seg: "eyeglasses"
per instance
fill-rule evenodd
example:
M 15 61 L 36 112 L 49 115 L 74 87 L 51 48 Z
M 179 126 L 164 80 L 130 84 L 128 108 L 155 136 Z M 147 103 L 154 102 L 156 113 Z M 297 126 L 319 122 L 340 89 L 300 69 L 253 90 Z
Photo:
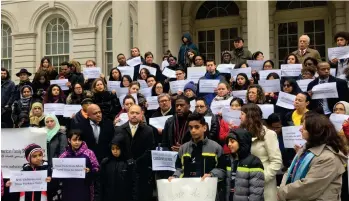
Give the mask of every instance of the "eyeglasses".
M 197 106 L 199 105 L 195 106 L 195 108 L 197 108 L 201 109 L 207 107 L 205 106 Z

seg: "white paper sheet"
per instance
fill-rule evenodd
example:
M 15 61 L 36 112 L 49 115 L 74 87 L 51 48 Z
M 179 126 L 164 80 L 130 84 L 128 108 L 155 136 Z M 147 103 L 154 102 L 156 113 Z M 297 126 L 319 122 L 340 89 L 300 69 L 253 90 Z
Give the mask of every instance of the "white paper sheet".
M 168 68 L 164 68 L 164 71 L 163 69 L 162 74 L 166 76 L 168 78 L 176 78 L 176 71 L 172 70 Z
M 122 94 L 119 98 L 120 104 L 123 105 L 123 101 L 127 94 L 123 95 Z M 136 93 L 134 93 L 129 95 L 132 95 L 135 100 L 137 105 L 138 105 L 138 98 Z
M 328 56 L 329 60 L 331 60 L 335 58 L 340 59 L 345 59 L 349 58 L 349 46 L 343 46 L 345 47 L 340 47 L 328 48 Z
M 75 114 L 81 110 L 82 109 L 81 105 L 65 105 L 64 110 L 64 112 L 63 117 L 67 117 L 72 118 L 73 114 Z
M 246 103 L 246 98 L 247 90 L 239 90 L 235 91 L 232 91 L 231 95 L 232 94 L 234 98 L 236 97 L 241 99 L 245 102 L 243 103 Z
M 86 68 L 86 66 L 83 70 L 84 78 L 91 79 L 99 78 L 101 73 L 101 68 L 99 67 L 94 67 Z
M 342 126 L 345 120 L 348 120 L 349 116 L 349 115 L 339 114 L 332 113 L 330 117 L 330 120 L 335 127 L 338 133 L 342 128 Z
M 179 90 L 180 91 L 184 92 L 184 88 L 187 83 L 191 81 L 187 80 L 178 80 L 176 81 L 171 81 L 170 84 L 170 89 L 172 94 L 176 94 Z
M 126 62 L 128 65 L 133 67 L 138 65 L 142 63 L 141 58 L 140 56 L 136 57 L 135 57 L 126 61 Z
M 201 79 L 199 83 L 199 93 L 214 93 L 214 91 L 217 87 L 220 81 L 220 80 Z
M 169 66 L 169 64 L 167 60 L 163 60 L 165 61 L 162 61 L 161 68 L 162 72 L 165 68 L 165 67 Z
M 282 92 L 279 92 L 278 100 L 277 101 L 276 105 L 284 108 L 291 109 L 295 109 L 294 107 L 294 103 L 296 96 L 294 95 Z
M 272 80 L 259 80 L 258 84 L 263 88 L 264 92 L 280 92 L 281 90 L 280 84 L 280 80 L 279 79 L 276 79 Z
M 155 127 L 155 128 L 159 128 L 164 129 L 165 123 L 166 122 L 168 118 L 172 117 L 174 115 L 169 115 L 165 116 L 152 118 L 149 118 L 149 125 L 151 125 Z
M 195 111 L 196 102 L 197 101 L 193 100 L 191 101 L 190 102 L 190 111 L 193 112 Z
M 204 116 L 205 122 L 208 124 L 209 128 L 208 127 L 209 131 L 211 129 L 212 117 L 213 116 Z
M 167 151 L 161 151 L 151 150 L 152 160 L 152 170 L 155 171 L 163 171 L 165 170 L 172 171 L 174 172 L 176 170 L 175 165 L 177 159 L 178 153 L 179 152 Z
M 263 70 L 263 65 L 265 61 L 255 60 L 247 60 L 247 63 L 249 67 L 251 67 L 252 70 L 256 70 L 257 72 L 261 70 Z
M 272 104 L 258 104 L 258 105 L 262 111 L 263 115 L 264 116 L 261 118 L 266 119 L 268 118 L 270 114 L 274 113 L 274 105 Z
M 146 97 L 147 102 L 148 104 L 148 108 L 146 109 L 151 110 L 155 110 L 159 108 L 158 97 L 156 96 L 152 96 L 150 97 Z
M 315 79 L 301 79 L 303 80 L 298 80 L 296 81 L 298 85 L 303 92 L 307 92 L 307 88 L 309 83 Z
M 215 114 L 215 115 L 219 113 L 217 112 L 222 112 L 222 110 L 223 108 L 228 107 L 230 106 L 230 102 L 232 98 L 229 98 L 231 99 L 218 101 L 213 100 L 210 107 L 213 114 Z
M 201 178 L 186 178 L 174 179 L 170 182 L 166 179 L 157 180 L 157 184 L 158 194 L 159 201 L 216 201 L 217 185 L 218 182 L 216 177 L 212 178 L 207 178 L 203 181 L 201 181 Z
M 44 104 L 44 114 L 60 115 L 64 115 L 64 112 L 65 104 L 61 103 L 48 103 Z
M 241 73 L 245 73 L 249 79 L 250 78 L 252 77 L 251 71 L 252 71 L 251 67 L 247 67 L 249 68 L 242 68 L 236 69 L 232 69 L 231 74 L 231 75 L 235 80 L 236 78 L 236 76 Z
M 143 68 L 145 68 L 149 70 L 150 74 L 156 76 L 157 69 L 156 68 L 144 65 L 141 65 L 139 69 L 139 74 Z
M 330 82 L 332 83 L 327 83 L 319 84 L 314 86 L 311 91 L 312 91 L 313 95 L 312 94 L 312 99 L 321 99 L 334 98 L 338 98 L 338 93 L 336 85 L 336 82 Z
M 259 71 L 260 80 L 266 80 L 267 76 L 271 73 L 277 73 L 281 79 L 281 70 L 275 69 L 271 70 L 263 70 Z
M 124 124 L 129 120 L 128 115 L 127 113 L 122 113 L 119 115 L 120 121 L 115 124 L 115 126 L 120 126 Z
M 301 73 L 302 68 L 302 64 L 282 64 L 281 67 L 281 76 L 285 77 L 288 76 L 299 76 Z
M 52 161 L 53 165 L 53 169 L 52 178 L 85 178 L 86 158 L 53 158 Z
M 20 171 L 12 172 L 11 175 L 10 179 L 12 183 L 10 187 L 10 191 L 11 193 L 16 192 L 21 192 L 42 191 L 46 191 L 47 189 L 47 184 L 46 179 L 48 175 L 46 170 L 42 170 L 38 171 Z
M 107 85 L 108 91 L 116 90 L 114 91 L 116 91 L 122 87 L 120 85 L 121 81 L 107 81 Z
M 217 66 L 217 70 L 221 73 L 226 73 L 230 74 L 232 70 L 235 66 L 235 64 L 220 64 Z
M 138 81 L 140 85 L 140 89 L 147 88 L 148 88 L 147 82 L 144 80 L 136 80 Z
M 65 85 L 68 83 L 68 79 L 60 79 L 56 80 L 50 80 L 50 85 L 56 84 L 63 90 L 69 90 L 69 88 Z
M 301 135 L 300 128 L 303 126 L 289 126 L 287 127 L 282 127 L 282 133 L 284 145 L 285 148 L 291 148 L 293 149 L 295 145 L 301 145 L 301 146 L 305 144 L 305 140 L 302 137 L 302 133 Z
M 206 67 L 191 67 L 187 68 L 187 80 L 192 81 L 195 83 L 198 83 L 198 80 L 205 75 L 206 71 Z
M 223 120 L 227 122 L 228 123 L 233 123 L 233 125 L 238 126 L 239 126 L 241 122 L 240 118 L 241 112 L 240 110 L 233 110 L 229 107 L 225 107 L 222 111 L 222 116 Z
M 132 80 L 134 76 L 134 67 L 118 67 L 118 69 L 119 69 L 122 76 L 127 75 L 129 75 L 131 78 Z
M 152 95 L 152 87 L 147 87 L 149 88 L 144 88 L 139 90 L 139 93 L 143 94 L 145 97 L 151 97 Z
M 117 97 L 119 97 L 120 99 L 120 97 L 125 95 L 128 94 L 129 90 L 129 88 L 127 87 L 122 87 L 116 90 Z

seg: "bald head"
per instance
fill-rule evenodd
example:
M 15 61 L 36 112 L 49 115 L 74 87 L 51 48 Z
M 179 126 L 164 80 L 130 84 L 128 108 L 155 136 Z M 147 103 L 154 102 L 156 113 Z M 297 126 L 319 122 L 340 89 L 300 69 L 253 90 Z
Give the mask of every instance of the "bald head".
M 140 123 L 142 120 L 142 110 L 140 106 L 138 105 L 132 105 L 129 109 L 128 113 L 129 121 L 132 125 L 136 125 Z
M 92 105 L 89 105 L 87 109 L 87 113 L 89 118 L 90 119 L 95 122 L 99 123 L 102 119 L 102 114 L 101 110 L 99 106 L 95 104 L 90 104 Z
M 310 43 L 310 37 L 307 35 L 302 35 L 299 39 L 299 45 L 298 43 L 299 49 L 300 49 L 302 50 L 308 48 L 308 47 Z

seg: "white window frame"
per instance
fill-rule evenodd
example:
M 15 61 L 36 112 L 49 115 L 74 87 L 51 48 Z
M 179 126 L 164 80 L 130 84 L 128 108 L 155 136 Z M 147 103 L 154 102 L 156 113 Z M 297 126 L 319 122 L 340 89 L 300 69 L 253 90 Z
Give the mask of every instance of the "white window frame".
M 105 66 L 101 69 L 106 69 L 103 71 L 107 73 L 108 75 L 110 70 L 108 65 L 111 63 L 108 63 L 108 54 L 112 53 L 111 54 L 112 60 L 112 67 L 114 66 L 113 64 L 114 60 L 113 49 L 113 33 L 112 31 L 112 36 L 111 38 L 107 38 L 107 23 L 109 19 L 113 20 L 112 15 L 109 15 L 104 22 L 103 31 L 103 50 L 104 54 L 103 55 L 103 66 Z M 107 39 L 112 39 L 112 43 L 111 50 L 107 50 Z M 113 22 L 112 25 L 110 26 L 112 29 Z
M 12 74 L 12 66 L 13 46 L 12 29 L 10 25 L 7 23 L 3 21 L 1 21 L 1 48 L 4 48 L 2 41 L 3 36 L 2 33 L 4 30 L 4 25 L 8 26 L 9 34 L 7 31 L 6 40 L 6 48 L 7 54 L 8 56 L 9 52 L 11 53 L 11 57 L 8 57 L 4 58 L 1 52 L 1 67 L 2 67 L 6 68 L 9 72 L 9 75 L 7 76 L 11 76 Z M 6 60 L 7 61 L 9 65 L 9 66 L 4 67 L 6 66 L 4 64 Z M 11 36 L 11 43 L 9 43 L 9 39 Z M 11 48 L 10 52 L 9 49 L 9 48 Z

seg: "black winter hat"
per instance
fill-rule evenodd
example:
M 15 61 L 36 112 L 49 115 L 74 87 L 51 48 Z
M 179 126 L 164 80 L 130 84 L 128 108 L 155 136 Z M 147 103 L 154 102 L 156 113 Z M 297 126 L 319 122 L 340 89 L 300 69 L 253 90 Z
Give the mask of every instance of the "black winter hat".
M 28 71 L 27 69 L 21 69 L 18 73 L 15 74 L 17 75 L 15 76 L 20 77 L 20 74 L 25 73 L 29 76 L 33 75 L 29 72 Z

